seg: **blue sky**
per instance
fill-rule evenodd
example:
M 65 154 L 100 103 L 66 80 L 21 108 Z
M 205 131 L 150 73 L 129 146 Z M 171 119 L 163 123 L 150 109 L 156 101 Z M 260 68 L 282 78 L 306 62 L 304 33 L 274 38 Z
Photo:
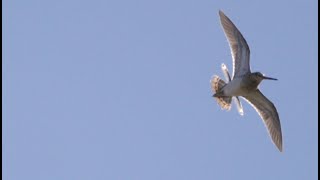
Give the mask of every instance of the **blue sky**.
M 174 0 L 152 1 L 145 0 L 129 1 L 101 0 L 85 1 L 67 0 L 63 1 L 15 0 L 4 0 L 3 5 L 3 69 L 3 94 L 2 151 L 3 179 L 9 180 L 140 180 L 257 179 L 261 180 L 280 179 L 317 179 L 318 170 L 318 67 L 318 21 L 316 0 L 298 1 L 214 1 Z M 230 70 L 232 63 L 228 45 L 219 21 L 218 9 L 223 10 L 238 27 L 246 39 L 251 49 L 251 69 L 276 78 L 280 81 L 265 81 L 260 86 L 262 92 L 277 106 L 283 130 L 284 152 L 280 154 L 271 141 L 263 123 L 254 109 L 243 100 L 245 115 L 241 117 L 234 106 L 230 112 L 222 111 L 211 95 L 209 80 L 214 73 L 223 76 L 219 66 L 225 62 Z

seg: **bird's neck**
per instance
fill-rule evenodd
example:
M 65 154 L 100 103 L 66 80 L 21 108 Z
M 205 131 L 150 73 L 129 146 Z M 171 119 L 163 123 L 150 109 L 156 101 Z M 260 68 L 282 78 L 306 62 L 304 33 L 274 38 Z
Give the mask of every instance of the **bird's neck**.
M 243 78 L 243 82 L 244 80 L 243 84 L 245 84 L 248 90 L 253 90 L 257 89 L 258 86 L 261 82 L 261 80 L 255 76 L 254 76 L 250 74 L 244 77 L 246 78 Z

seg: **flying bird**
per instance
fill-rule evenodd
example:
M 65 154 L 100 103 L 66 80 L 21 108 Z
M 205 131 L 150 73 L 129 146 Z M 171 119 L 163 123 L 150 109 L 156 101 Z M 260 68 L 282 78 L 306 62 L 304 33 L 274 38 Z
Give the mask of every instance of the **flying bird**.
M 258 86 L 263 80 L 277 80 L 277 79 L 265 76 L 259 72 L 251 72 L 250 67 L 250 50 L 248 45 L 242 34 L 227 16 L 221 11 L 219 11 L 220 21 L 229 44 L 233 61 L 233 75 L 231 77 L 225 64 L 220 65 L 227 82 L 225 82 L 216 75 L 210 80 L 211 88 L 214 93 L 213 97 L 215 98 L 222 109 L 230 110 L 233 96 L 240 114 L 243 115 L 243 108 L 239 99 L 239 96 L 243 97 L 255 109 L 262 119 L 274 144 L 275 144 L 281 153 L 282 149 L 282 136 L 280 120 L 277 110 L 273 103 L 264 96 L 259 89 Z

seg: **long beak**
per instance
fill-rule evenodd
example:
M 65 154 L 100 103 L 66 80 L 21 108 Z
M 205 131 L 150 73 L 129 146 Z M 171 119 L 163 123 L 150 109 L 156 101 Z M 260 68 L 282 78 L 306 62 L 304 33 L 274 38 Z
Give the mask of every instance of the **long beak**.
M 270 80 L 277 80 L 279 79 L 269 77 L 263 76 L 263 79 Z

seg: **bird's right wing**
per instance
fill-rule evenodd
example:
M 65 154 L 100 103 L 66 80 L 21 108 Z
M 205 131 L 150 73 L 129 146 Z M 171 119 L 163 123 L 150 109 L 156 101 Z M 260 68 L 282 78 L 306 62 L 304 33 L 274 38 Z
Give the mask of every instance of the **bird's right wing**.
M 277 111 L 273 103 L 270 101 L 257 89 L 257 90 L 244 97 L 255 109 L 263 120 L 265 125 L 268 130 L 269 134 L 271 137 L 274 143 L 278 148 L 281 152 L 282 150 L 282 137 L 281 126 L 279 116 Z
M 249 63 L 250 57 L 250 50 L 248 45 L 246 41 L 240 32 L 237 28 L 227 16 L 221 11 L 219 11 L 220 19 L 225 34 L 228 40 L 233 60 L 233 74 L 232 78 L 239 77 L 243 75 L 251 72 L 250 69 L 250 61 Z

